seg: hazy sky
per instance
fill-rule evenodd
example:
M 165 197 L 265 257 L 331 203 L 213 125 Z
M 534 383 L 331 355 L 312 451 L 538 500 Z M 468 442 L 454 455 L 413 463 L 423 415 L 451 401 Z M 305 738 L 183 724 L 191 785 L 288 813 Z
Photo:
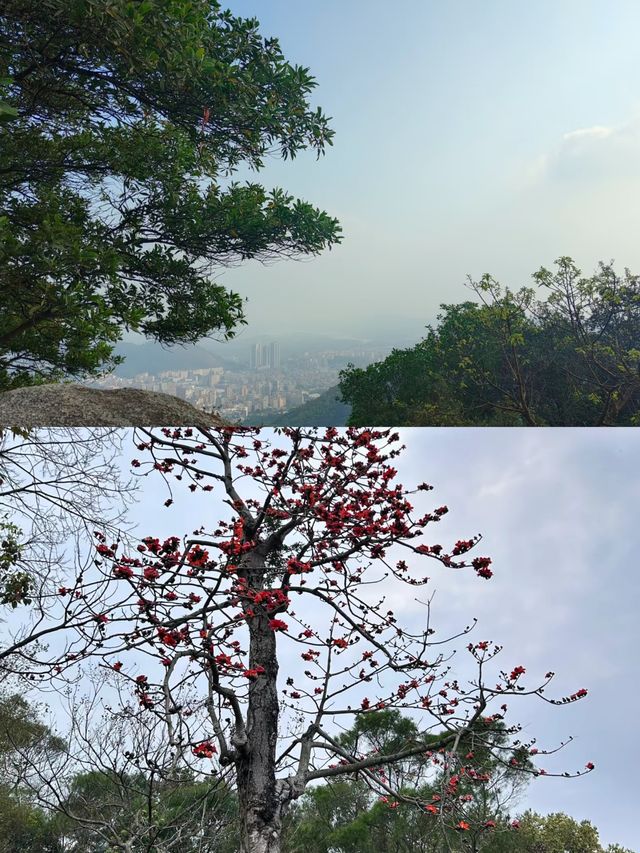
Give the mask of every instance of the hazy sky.
M 338 216 L 344 229 L 344 243 L 318 258 L 264 267 L 254 262 L 224 273 L 222 281 L 248 297 L 249 333 L 281 333 L 293 327 L 307 331 L 367 335 L 389 326 L 409 326 L 419 338 L 421 326 L 434 319 L 440 302 L 459 302 L 470 296 L 463 285 L 468 273 L 477 278 L 487 271 L 513 286 L 528 283 L 531 272 L 568 254 L 589 274 L 600 259 L 640 272 L 640 246 L 637 235 L 640 206 L 640 61 L 637 48 L 640 6 L 635 0 L 540 0 L 516 4 L 508 0 L 406 0 L 393 6 L 381 0 L 326 0 L 319 4 L 285 0 L 229 0 L 226 5 L 235 13 L 259 18 L 263 35 L 279 37 L 286 59 L 309 67 L 319 83 L 312 100 L 334 119 L 335 144 L 319 162 L 307 152 L 292 163 L 271 162 L 259 178 L 267 186 L 278 185 Z
M 524 723 L 524 737 L 538 736 L 538 747 L 554 746 L 571 735 L 576 739 L 555 758 L 547 757 L 538 765 L 552 771 L 577 770 L 590 760 L 597 764 L 594 774 L 575 780 L 535 779 L 523 803 L 543 813 L 562 811 L 577 819 L 590 819 L 599 829 L 604 843 L 618 842 L 640 852 L 640 833 L 637 826 L 635 769 L 640 761 L 640 745 L 635 735 L 640 667 L 638 660 L 637 604 L 640 594 L 637 539 L 637 509 L 640 502 L 640 443 L 635 430 L 420 429 L 400 430 L 407 449 L 398 461 L 399 481 L 412 486 L 426 479 L 436 490 L 420 497 L 426 510 L 446 503 L 451 510 L 437 530 L 437 542 L 448 543 L 480 533 L 485 537 L 477 552 L 494 558 L 494 577 L 486 582 L 471 572 L 454 573 L 427 559 L 425 572 L 431 576 L 430 591 L 436 590 L 432 619 L 440 638 L 465 626 L 475 616 L 480 621 L 471 638 L 492 640 L 505 646 L 496 662 L 502 670 L 521 664 L 528 669 L 524 685 L 531 685 L 549 669 L 558 673 L 547 695 L 561 697 L 585 686 L 589 691 L 588 699 L 559 709 L 537 701 L 511 699 L 509 720 Z M 132 516 L 140 525 L 140 536 L 182 535 L 201 524 L 212 525 L 221 511 L 215 491 L 208 496 L 177 488 L 171 509 L 161 507 L 166 496 L 155 477 L 142 480 L 143 492 Z M 417 626 L 425 616 L 412 594 L 387 598 L 402 625 Z M 456 673 L 465 676 L 466 651 L 453 661 Z

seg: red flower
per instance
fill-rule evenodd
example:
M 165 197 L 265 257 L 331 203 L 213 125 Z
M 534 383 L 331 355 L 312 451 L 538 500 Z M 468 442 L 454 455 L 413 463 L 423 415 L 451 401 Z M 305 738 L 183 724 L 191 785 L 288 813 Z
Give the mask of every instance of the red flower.
M 592 762 L 588 762 L 585 766 L 586 766 L 586 769 L 590 771 L 594 769 L 594 765 Z
M 205 565 L 210 557 L 207 551 L 197 546 L 189 552 L 187 559 L 189 565 L 199 567 Z
M 243 671 L 243 676 L 249 679 L 256 679 L 259 675 L 264 674 L 265 668 L 259 665 L 251 669 L 247 669 Z
M 458 540 L 455 544 L 452 550 L 452 555 L 457 556 L 467 552 L 472 548 L 475 543 L 473 539 L 469 540 Z
M 283 631 L 287 630 L 288 626 L 285 622 L 279 619 L 271 619 L 268 624 L 270 629 L 274 631 Z
M 127 565 L 120 565 L 115 567 L 113 573 L 115 577 L 124 578 L 129 578 L 133 577 L 134 573 L 133 569 Z
M 145 580 L 150 581 L 156 580 L 160 575 L 159 570 L 153 566 L 149 566 L 144 569 L 143 574 Z
M 217 751 L 216 747 L 209 741 L 205 741 L 195 746 L 192 750 L 193 754 L 197 757 L 211 758 Z
M 122 668 L 123 664 L 121 661 L 118 661 L 112 665 L 112 669 L 115 671 L 119 672 Z
M 174 647 L 180 642 L 180 636 L 174 631 L 170 631 L 165 628 L 158 628 L 157 631 L 160 642 L 167 646 Z
M 472 565 L 479 577 L 483 577 L 488 579 L 492 577 L 493 573 L 489 567 L 492 561 L 489 557 L 477 557 L 472 560 Z
M 457 824 L 455 828 L 461 831 L 466 831 L 470 829 L 470 824 L 462 820 L 460 820 L 458 824 Z

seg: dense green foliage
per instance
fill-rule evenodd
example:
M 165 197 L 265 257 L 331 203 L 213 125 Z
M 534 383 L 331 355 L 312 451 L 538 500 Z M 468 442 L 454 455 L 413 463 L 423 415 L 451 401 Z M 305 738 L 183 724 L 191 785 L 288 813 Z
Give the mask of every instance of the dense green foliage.
M 64 751 L 64 743 L 43 723 L 37 710 L 18 695 L 5 694 L 0 699 L 0 853 L 56 853 L 63 850 L 62 841 L 54 827 L 55 819 L 38 806 L 31 792 L 25 783 L 32 764 L 45 765 L 50 757 Z
M 379 768 L 381 778 L 394 790 L 400 792 L 399 800 L 373 794 L 363 778 L 331 784 L 309 790 L 294 809 L 287 828 L 284 849 L 287 853 L 314 853 L 334 849 L 344 853 L 438 853 L 484 849 L 499 835 L 513 836 L 508 810 L 531 777 L 522 773 L 522 769 L 531 766 L 521 750 L 510 751 L 505 726 L 498 722 L 494 726 L 492 736 L 493 744 L 507 749 L 503 767 L 487 747 L 460 741 L 460 753 L 473 748 L 476 767 L 490 774 L 491 784 L 480 784 L 460 778 L 457 784 L 457 804 L 447 813 L 434 816 L 419 806 L 426 801 L 438 802 L 446 783 L 442 772 L 433 775 L 430 762 L 418 756 Z M 350 752 L 371 752 L 392 753 L 413 738 L 419 738 L 419 730 L 414 721 L 395 710 L 385 710 L 358 717 L 354 727 L 341 736 L 340 743 Z M 509 757 L 517 758 L 520 770 L 514 771 L 509 763 Z M 461 820 L 469 827 L 462 832 L 458 827 Z
M 0 604 L 10 604 L 14 609 L 20 604 L 30 604 L 33 587 L 33 579 L 23 564 L 21 542 L 22 531 L 14 524 L 6 520 L 6 517 L 0 516 Z
M 345 426 L 350 412 L 350 407 L 340 400 L 338 387 L 334 386 L 323 392 L 317 397 L 283 414 L 270 416 L 252 415 L 243 421 L 245 425 L 270 426 L 276 427 L 281 426 Z
M 212 269 L 248 259 L 315 254 L 341 240 L 336 219 L 277 188 L 269 192 L 255 182 L 232 182 L 229 177 L 241 165 L 258 171 L 269 153 L 288 158 L 309 147 L 320 155 L 333 136 L 325 116 L 308 102 L 316 83 L 307 69 L 287 63 L 276 40 L 260 37 L 257 20 L 235 17 L 213 0 L 5 0 L 0 11 L 0 293 L 0 389 L 68 376 L 93 374 L 113 366 L 112 346 L 128 328 L 165 343 L 193 342 L 214 331 L 228 337 L 243 319 L 242 298 L 211 279 Z
M 602 264 L 596 275 L 585 279 L 569 257 L 557 260 L 555 272 L 542 268 L 533 277 L 545 298 L 538 299 L 534 288 L 504 289 L 488 275 L 471 285 L 481 301 L 443 306 L 437 326 L 428 328 L 427 337 L 412 349 L 396 350 L 385 360 L 363 369 L 351 367 L 341 373 L 341 395 L 353 407 L 349 423 L 356 425 L 600 425 L 638 425 L 640 421 L 640 279 L 626 271 L 623 277 L 617 276 L 611 266 Z
M 61 814 L 53 815 L 51 821 L 61 835 L 73 840 L 74 849 L 99 852 L 117 849 L 117 843 L 130 844 L 131 851 L 164 850 L 185 853 L 233 853 L 237 848 L 235 825 L 236 802 L 232 792 L 216 780 L 196 780 L 188 774 L 169 782 L 141 773 L 107 772 L 103 768 L 76 775 L 73 779 Z

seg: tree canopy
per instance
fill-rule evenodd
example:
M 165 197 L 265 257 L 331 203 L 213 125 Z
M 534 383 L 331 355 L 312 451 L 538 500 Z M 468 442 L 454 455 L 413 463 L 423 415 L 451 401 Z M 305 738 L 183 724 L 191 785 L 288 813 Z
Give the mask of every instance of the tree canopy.
M 569 257 L 558 259 L 554 272 L 542 267 L 533 277 L 544 298 L 538 298 L 535 288 L 524 287 L 515 292 L 501 286 L 490 275 L 470 284 L 479 301 L 443 305 L 436 326 L 429 326 L 427 336 L 413 348 L 393 351 L 387 359 L 362 369 L 351 367 L 341 373 L 341 397 L 352 406 L 350 424 L 555 426 L 570 425 L 638 425 L 640 421 L 640 279 L 626 270 L 623 276 L 617 275 L 611 265 L 601 264 L 595 275 L 585 278 Z
M 323 112 L 309 101 L 316 83 L 307 68 L 287 63 L 276 39 L 261 37 L 256 20 L 236 17 L 211 0 L 6 0 L 0 11 L 0 246 L 1 293 L 0 330 L 0 390 L 64 376 L 90 375 L 114 366 L 113 345 L 127 329 L 168 344 L 195 341 L 213 332 L 228 337 L 243 320 L 242 298 L 211 279 L 214 269 L 251 258 L 264 260 L 317 253 L 341 240 L 338 222 L 324 212 L 278 188 L 269 191 L 257 183 L 232 180 L 239 166 L 258 171 L 269 154 L 291 159 L 304 148 L 322 154 L 334 135 Z

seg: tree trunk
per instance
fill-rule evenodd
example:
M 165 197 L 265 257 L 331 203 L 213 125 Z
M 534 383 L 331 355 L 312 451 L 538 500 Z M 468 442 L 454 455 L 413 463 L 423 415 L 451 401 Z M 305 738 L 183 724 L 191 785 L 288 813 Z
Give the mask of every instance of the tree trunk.
M 256 616 L 248 620 L 250 637 L 249 656 L 249 668 L 263 668 L 263 673 L 250 683 L 246 725 L 246 745 L 238 754 L 236 765 L 240 826 L 240 853 L 281 853 L 282 801 L 276 780 L 275 769 L 279 708 L 277 685 L 278 664 L 275 632 L 269 626 L 269 616 L 264 612 L 256 612 Z M 243 568 L 248 569 L 250 587 L 260 589 L 264 573 L 264 558 L 253 553 L 243 560 Z
M 265 822 L 264 809 L 254 809 L 244 810 L 241 803 L 240 853 L 281 853 L 281 839 L 282 825 L 279 811 L 271 817 L 269 823 Z

